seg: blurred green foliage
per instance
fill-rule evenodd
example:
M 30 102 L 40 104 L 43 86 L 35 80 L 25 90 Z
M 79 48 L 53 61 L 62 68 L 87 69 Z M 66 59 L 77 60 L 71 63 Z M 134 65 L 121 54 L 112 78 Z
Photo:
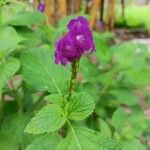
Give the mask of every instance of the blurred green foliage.
M 141 6 L 143 7 L 136 5 L 138 6 L 134 5 L 128 5 L 128 3 L 125 7 L 124 12 L 125 15 L 123 19 L 122 14 L 121 10 L 122 11 L 120 6 L 117 6 L 116 11 L 116 25 L 119 26 L 126 26 L 130 28 L 143 28 L 149 31 L 150 29 L 150 17 L 149 13 L 150 15 L 150 10 L 149 6 Z

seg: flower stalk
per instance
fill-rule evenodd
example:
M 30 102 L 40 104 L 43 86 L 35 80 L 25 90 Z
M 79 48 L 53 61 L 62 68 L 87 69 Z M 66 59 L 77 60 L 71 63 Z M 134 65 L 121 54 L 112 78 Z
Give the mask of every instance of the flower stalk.
M 76 84 L 77 79 L 77 75 L 79 68 L 79 60 L 80 59 L 76 60 L 73 62 L 72 63 L 71 68 L 72 66 L 71 70 L 72 74 L 71 73 L 71 78 L 68 92 L 67 101 L 69 101 L 71 97 Z

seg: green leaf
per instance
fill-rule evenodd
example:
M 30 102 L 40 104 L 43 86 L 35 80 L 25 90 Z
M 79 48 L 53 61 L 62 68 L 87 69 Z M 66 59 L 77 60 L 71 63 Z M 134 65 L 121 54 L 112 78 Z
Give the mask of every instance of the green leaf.
M 68 115 L 69 119 L 76 120 L 82 120 L 88 117 L 93 111 L 95 107 L 94 101 L 93 100 L 91 96 L 86 93 L 75 93 L 70 100 L 68 106 Z
M 27 126 L 25 130 L 25 132 L 26 132 L 34 134 L 48 133 L 53 131 L 57 130 L 63 126 L 66 120 L 66 118 L 61 107 L 55 104 L 50 104 L 46 106 L 39 111 L 34 118 L 32 118 L 30 122 Z
M 142 67 L 144 68 L 140 69 L 129 70 L 125 72 L 126 82 L 132 83 L 133 84 L 137 86 L 146 86 L 150 84 L 150 77 L 149 79 L 150 72 L 150 68 L 146 68 Z
M 138 97 L 133 93 L 134 92 L 128 89 L 117 89 L 115 90 L 111 90 L 111 92 L 110 93 L 116 97 L 118 101 L 122 104 L 131 105 L 131 106 L 134 105 L 138 104 Z
M 90 83 L 97 82 L 99 81 L 99 77 L 101 77 L 99 75 L 100 71 L 98 70 L 96 65 L 92 63 L 91 62 L 88 58 L 89 57 L 83 57 L 80 62 L 80 69 L 82 74 L 84 78 L 84 81 L 90 81 Z
M 94 131 L 87 128 L 82 128 L 76 127 L 78 128 L 73 128 L 73 130 L 69 132 L 69 133 L 66 138 L 59 143 L 57 149 L 58 150 L 100 150 L 119 150 L 119 147 L 117 143 L 113 140 L 104 136 L 104 135 L 99 132 Z
M 1 149 L 6 150 L 10 150 L 25 149 L 26 145 L 28 145 L 33 139 L 33 137 L 25 133 L 24 134 L 24 129 L 26 125 L 29 121 L 30 119 L 30 115 L 28 114 L 15 114 L 4 118 L 4 120 L 1 127 L 0 136 L 0 141 Z
M 94 33 L 94 39 L 96 47 L 96 57 L 102 62 L 108 62 L 111 58 L 111 54 L 109 50 L 110 45 L 109 42 L 113 37 L 114 35 L 112 33 L 106 32 L 101 34 L 97 33 Z
M 133 140 L 130 140 L 122 142 L 121 148 L 123 148 L 120 150 L 146 150 L 146 147 L 142 144 L 141 144 L 139 140 L 135 139 L 131 139 Z
M 6 27 L 0 27 L 0 59 L 6 57 L 8 55 L 17 48 L 18 44 L 18 43 L 22 41 L 22 39 L 17 33 L 14 28 L 8 26 Z
M 0 82 L 0 94 L 1 92 L 2 89 L 10 78 L 10 77 L 14 75 L 17 70 L 19 69 L 20 65 L 20 63 L 18 59 L 14 58 L 12 59 L 10 59 L 5 62 L 0 61 L 0 79 L 1 77 Z
M 41 35 L 41 34 L 40 30 L 35 31 L 32 29 L 28 27 L 24 26 L 19 26 L 15 29 L 17 29 L 18 34 L 24 38 L 24 41 L 21 42 L 21 45 L 24 45 L 28 47 L 28 48 L 32 48 L 38 46 L 42 44 Z
M 107 136 L 107 137 L 111 137 L 111 131 L 108 125 L 104 120 L 100 119 L 98 120 L 100 132 Z
M 51 92 L 51 93 L 55 93 L 58 92 L 61 96 L 61 90 L 65 90 L 65 87 L 68 82 L 70 78 L 70 73 L 68 69 L 67 68 L 60 65 L 56 65 L 54 62 L 54 54 L 48 49 L 49 47 L 47 48 L 39 48 L 31 49 L 21 57 L 21 60 L 23 75 L 26 82 L 31 85 L 37 90 L 45 91 L 47 90 Z
M 13 150 L 17 150 L 18 148 L 18 147 L 14 141 L 12 141 L 12 139 L 9 135 L 1 134 L 0 132 L 0 145 L 2 150 L 11 150 L 9 149 Z
M 112 123 L 115 128 L 116 129 L 120 131 L 121 130 L 122 130 L 123 125 L 124 127 L 125 120 L 127 120 L 127 115 L 125 111 L 124 112 L 123 108 L 118 108 L 114 113 L 112 119 Z
M 78 88 L 77 86 L 76 91 L 81 92 L 83 91 L 84 92 L 88 93 L 90 96 L 91 94 L 91 96 L 96 103 L 99 99 L 99 93 L 100 89 L 98 85 L 93 82 L 84 82 L 86 83 L 78 84 Z
M 43 135 L 36 139 L 29 145 L 27 146 L 26 150 L 36 150 L 34 149 L 39 150 L 54 150 L 59 142 L 61 141 L 61 136 L 57 134 L 45 134 L 47 135 Z
M 40 23 L 44 22 L 45 18 L 43 14 L 39 12 L 19 12 L 19 13 L 11 17 L 11 18 L 8 22 L 8 24 L 15 26 L 24 26 L 31 25 L 36 23 Z
M 136 51 L 136 45 L 131 42 L 127 42 L 123 43 L 120 44 L 116 45 L 115 45 L 111 47 L 111 50 L 113 53 L 114 60 L 118 66 L 118 68 L 128 69 L 129 68 L 133 68 L 133 65 L 135 65 Z
M 116 130 L 117 134 L 118 134 L 126 138 L 127 139 L 131 139 L 135 137 L 140 137 L 145 129 L 146 129 L 147 125 L 145 117 L 142 111 L 141 113 L 139 110 L 134 112 L 134 111 L 129 109 L 129 113 L 127 110 L 127 112 L 122 108 L 118 108 L 114 113 L 112 119 L 112 124 Z
M 59 105 L 63 102 L 63 98 L 58 94 L 53 94 L 49 95 L 45 97 L 44 96 L 44 100 L 50 103 L 56 104 L 60 104 Z

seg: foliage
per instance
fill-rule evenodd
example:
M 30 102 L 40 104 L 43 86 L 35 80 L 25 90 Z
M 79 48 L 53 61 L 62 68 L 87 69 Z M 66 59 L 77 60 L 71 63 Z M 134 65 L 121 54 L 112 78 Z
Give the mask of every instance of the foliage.
M 142 6 L 127 5 L 124 10 L 125 12 L 125 18 L 123 19 L 121 15 L 121 11 L 120 7 L 117 7 L 116 24 L 116 25 L 121 26 L 125 26 L 126 24 L 126 26 L 131 28 L 138 27 L 142 27 L 149 31 L 150 29 L 149 20 L 150 22 L 150 16 L 148 15 L 150 12 L 149 6 L 145 6 L 141 7 Z
M 54 64 L 54 45 L 57 37 L 65 32 L 64 27 L 68 21 L 67 18 L 59 23 L 57 27 L 54 27 L 44 24 L 45 18 L 43 14 L 36 12 L 30 8 L 26 9 L 26 5 L 20 2 L 17 3 L 11 2 L 5 4 L 2 9 L 0 29 L 0 121 L 0 145 L 2 150 L 31 150 L 35 149 L 40 150 L 94 150 L 124 150 L 128 149 L 137 150 L 145 150 L 149 147 L 146 140 L 149 138 L 149 122 L 143 111 L 142 107 L 139 103 L 139 93 L 146 97 L 145 101 L 149 106 L 149 94 L 144 90 L 145 86 L 150 86 L 150 55 L 147 49 L 144 45 L 136 44 L 129 42 L 118 44 L 113 43 L 114 34 L 110 33 L 94 33 L 94 39 L 96 46 L 96 53 L 92 55 L 86 55 L 80 61 L 80 67 L 78 75 L 78 82 L 69 100 L 68 97 L 68 92 L 71 75 L 71 66 L 61 66 Z

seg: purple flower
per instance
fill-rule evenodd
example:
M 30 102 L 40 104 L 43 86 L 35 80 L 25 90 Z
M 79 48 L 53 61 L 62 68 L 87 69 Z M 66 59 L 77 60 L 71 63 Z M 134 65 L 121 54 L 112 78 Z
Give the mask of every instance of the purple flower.
M 45 8 L 45 5 L 41 3 L 39 3 L 38 8 L 38 9 L 40 12 L 44 12 Z
M 55 63 L 58 64 L 59 62 L 63 65 L 65 65 L 69 62 L 72 62 L 76 60 L 76 59 L 80 59 L 81 56 L 85 53 L 89 51 L 91 52 L 95 51 L 95 45 L 93 41 L 93 38 L 92 33 L 89 27 L 89 23 L 87 19 L 81 16 L 80 16 L 76 19 L 72 19 L 69 23 L 67 27 L 69 31 L 68 32 L 65 36 L 61 38 L 56 42 L 55 59 Z
M 98 24 L 99 29 L 102 30 L 103 30 L 103 25 L 102 21 L 99 21 Z

